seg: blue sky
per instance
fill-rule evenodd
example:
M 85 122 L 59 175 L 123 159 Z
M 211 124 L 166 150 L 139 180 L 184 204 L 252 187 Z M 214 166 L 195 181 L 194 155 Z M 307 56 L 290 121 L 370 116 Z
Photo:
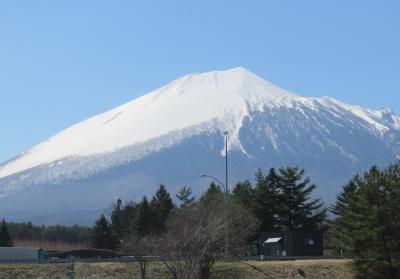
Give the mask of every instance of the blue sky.
M 241 66 L 286 89 L 305 96 L 329 95 L 353 104 L 358 104 L 374 108 L 389 107 L 400 113 L 400 16 L 400 1 L 311 0 L 241 1 L 228 0 L 198 1 L 151 0 L 143 1 L 96 0 L 74 1 L 14 1 L 0 0 L 0 163 L 75 123 L 129 101 L 187 73 L 226 69 Z

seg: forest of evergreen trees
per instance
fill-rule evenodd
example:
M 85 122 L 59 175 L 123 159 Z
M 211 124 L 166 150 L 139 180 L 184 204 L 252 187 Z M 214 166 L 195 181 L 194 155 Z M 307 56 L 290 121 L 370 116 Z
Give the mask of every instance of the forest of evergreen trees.
M 76 225 L 72 226 L 36 226 L 31 223 L 7 223 L 3 220 L 0 234 L 9 234 L 11 239 L 20 241 L 57 242 L 63 242 L 75 245 L 90 246 L 98 248 L 115 249 L 126 235 L 136 234 L 143 236 L 154 234 L 159 234 L 165 230 L 167 220 L 177 209 L 209 198 L 215 195 L 224 195 L 219 185 L 211 183 L 206 192 L 197 200 L 189 187 L 183 187 L 176 197 L 178 204 L 174 204 L 172 196 L 162 184 L 153 197 L 149 200 L 144 196 L 140 202 L 130 201 L 123 202 L 119 200 L 115 203 L 109 220 L 103 215 L 97 220 L 93 228 L 89 228 Z M 327 213 L 319 199 L 311 199 L 311 194 L 316 186 L 310 182 L 310 179 L 304 176 L 304 171 L 297 168 L 281 168 L 277 174 L 273 168 L 265 176 L 261 170 L 257 171 L 255 179 L 255 186 L 248 181 L 237 183 L 233 189 L 230 198 L 231 202 L 239 203 L 250 211 L 260 222 L 259 231 L 278 229 L 293 229 L 298 228 L 321 229 Z
M 0 246 L 13 246 L 13 240 L 18 242 L 33 243 L 64 243 L 66 247 L 71 246 L 86 246 L 89 244 L 91 237 L 91 228 L 76 225 L 72 226 L 63 226 L 59 225 L 49 226 L 34 226 L 31 222 L 23 223 L 5 222 L 3 219 L 0 229 Z M 7 234 L 10 238 L 9 245 L 3 244 L 7 242 Z
M 230 197 L 230 202 L 239 204 L 251 212 L 260 224 L 257 232 L 275 230 L 309 229 L 324 229 L 327 211 L 320 200 L 312 198 L 312 193 L 317 186 L 311 182 L 309 178 L 305 176 L 304 170 L 297 168 L 288 167 L 280 169 L 278 173 L 272 167 L 266 175 L 260 170 L 256 171 L 255 186 L 249 180 L 235 184 Z M 144 196 L 140 202 L 129 201 L 124 204 L 121 200 L 116 201 L 109 222 L 103 214 L 98 220 L 93 229 L 92 246 L 98 248 L 115 249 L 124 237 L 131 234 L 142 236 L 164 233 L 168 218 L 178 209 L 200 201 L 205 201 L 219 195 L 224 196 L 221 187 L 212 182 L 207 190 L 197 201 L 189 187 L 182 187 L 176 197 L 180 204 L 174 204 L 170 194 L 162 184 L 150 201 Z
M 260 169 L 256 172 L 254 185 L 249 181 L 240 182 L 235 185 L 229 198 L 231 204 L 240 205 L 242 211 L 247 210 L 255 219 L 256 228 L 252 237 L 256 237 L 259 232 L 277 230 L 307 229 L 324 231 L 328 246 L 334 250 L 333 256 L 353 257 L 355 270 L 360 278 L 388 278 L 393 279 L 400 278 L 400 162 L 396 162 L 382 171 L 376 165 L 362 175 L 357 175 L 344 186 L 342 192 L 338 195 L 336 203 L 329 209 L 331 216 L 327 219 L 328 211 L 320 200 L 312 197 L 313 192 L 317 186 L 311 182 L 310 178 L 306 177 L 304 171 L 296 167 L 290 167 L 282 168 L 277 171 L 273 168 L 265 175 Z M 192 196 L 190 187 L 183 187 L 177 196 L 179 204 L 175 205 L 165 187 L 161 186 L 150 202 L 144 197 L 140 203 L 130 202 L 123 205 L 120 200 L 114 205 L 110 223 L 102 216 L 94 227 L 93 233 L 94 239 L 100 230 L 108 230 L 107 235 L 113 235 L 114 242 L 105 244 L 98 242 L 92 244 L 99 244 L 103 248 L 115 248 L 122 243 L 119 241 L 127 235 L 137 235 L 141 237 L 163 233 L 169 218 L 171 218 L 184 208 L 188 208 L 199 203 L 205 203 L 218 197 L 223 201 L 223 193 L 219 185 L 212 183 L 206 191 L 198 200 Z M 255 240 L 250 237 L 249 241 Z
M 11 247 L 13 246 L 13 242 L 10 235 L 8 228 L 8 226 L 4 219 L 3 219 L 0 226 L 0 247 Z
M 381 171 L 376 165 L 362 175 L 357 175 L 349 181 L 338 196 L 336 201 L 331 210 L 335 217 L 332 223 L 331 230 L 333 242 L 337 250 L 354 258 L 354 264 L 359 278 L 388 278 L 393 279 L 400 278 L 400 161 Z

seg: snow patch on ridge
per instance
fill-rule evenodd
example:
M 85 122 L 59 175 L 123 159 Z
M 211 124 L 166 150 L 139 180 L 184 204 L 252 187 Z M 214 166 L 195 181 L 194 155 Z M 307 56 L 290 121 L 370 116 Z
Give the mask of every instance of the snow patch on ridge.
M 27 187 L 32 187 L 36 185 L 50 182 L 54 185 L 60 184 L 64 181 L 78 180 L 101 173 L 101 171 L 112 168 L 132 162 L 144 159 L 149 156 L 177 145 L 188 138 L 205 134 L 220 133 L 222 138 L 221 125 L 217 119 L 213 119 L 212 121 L 204 123 L 178 131 L 175 131 L 157 138 L 155 138 L 143 143 L 139 143 L 109 152 L 88 156 L 72 156 L 66 157 L 48 164 L 43 164 L 22 172 L 0 188 L 0 195 L 8 195 L 19 191 Z
M 369 129 L 377 135 L 381 136 L 389 130 L 389 128 L 373 117 L 370 117 L 376 112 L 370 113 L 373 111 L 359 106 L 350 105 L 330 97 L 323 97 L 319 100 L 328 107 L 335 111 L 339 112 L 344 109 L 345 110 L 356 116 L 369 124 Z

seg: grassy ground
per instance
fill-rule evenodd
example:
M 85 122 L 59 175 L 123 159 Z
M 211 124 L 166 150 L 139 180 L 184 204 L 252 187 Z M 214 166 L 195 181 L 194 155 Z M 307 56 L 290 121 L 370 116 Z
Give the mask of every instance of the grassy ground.
M 354 278 L 349 265 L 349 261 L 339 260 L 308 260 L 304 261 L 270 262 L 218 262 L 212 272 L 212 278 L 234 278 L 247 279 L 267 278 L 271 279 L 310 278 L 320 279 L 324 278 L 328 279 L 341 279 Z M 135 264 L 119 263 L 98 263 L 94 264 L 76 264 L 76 279 L 118 279 L 139 278 L 139 270 Z M 51 279 L 66 278 L 66 268 L 65 264 L 39 265 L 17 264 L 19 265 L 0 265 L 0 279 L 25 279 L 29 278 L 42 279 Z M 155 262 L 150 264 L 148 275 L 149 278 L 168 278 L 163 265 Z
M 354 278 L 349 261 L 337 260 L 302 260 L 300 261 L 293 261 L 277 262 L 273 261 L 269 262 L 249 262 L 227 263 L 218 263 L 215 268 L 214 273 L 215 278 L 269 278 L 280 279 L 301 278 L 330 279 L 346 279 Z

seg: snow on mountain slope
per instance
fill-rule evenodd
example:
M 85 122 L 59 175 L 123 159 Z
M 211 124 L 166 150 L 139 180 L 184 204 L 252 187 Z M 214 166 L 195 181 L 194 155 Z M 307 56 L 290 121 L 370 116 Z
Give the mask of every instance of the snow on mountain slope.
M 67 129 L 0 166 L 0 212 L 6 212 L 8 216 L 23 216 L 27 220 L 45 213 L 53 217 L 73 210 L 93 212 L 106 206 L 117 198 L 130 198 L 149 194 L 158 183 L 166 183 L 172 193 L 181 185 L 191 185 L 197 194 L 204 190 L 198 174 L 204 172 L 219 176 L 223 174 L 223 131 L 229 131 L 229 140 L 231 181 L 251 178 L 257 168 L 287 165 L 300 165 L 319 184 L 318 193 L 325 201 L 332 202 L 343 183 L 357 172 L 362 171 L 374 164 L 384 165 L 400 157 L 400 117 L 389 109 L 375 110 L 347 104 L 329 97 L 302 97 L 277 87 L 243 68 L 235 68 L 230 70 L 188 75 L 178 79 L 163 87 L 121 106 L 77 124 Z M 16 205 L 22 205 L 23 212 L 15 212 Z
M 374 111 L 346 104 L 329 97 L 319 98 L 305 98 L 286 91 L 265 81 L 252 73 L 242 68 L 235 68 L 230 70 L 188 75 L 178 79 L 163 87 L 121 106 L 77 124 L 65 130 L 44 142 L 27 151 L 14 160 L 0 167 L 0 178 L 8 176 L 34 167 L 75 156 L 88 156 L 116 151 L 121 148 L 144 142 L 172 132 L 216 120 L 217 128 L 230 131 L 230 146 L 241 148 L 238 136 L 244 118 L 254 111 L 262 111 L 267 107 L 284 107 L 301 109 L 299 104 L 317 111 L 322 106 L 328 108 L 340 118 L 344 111 L 351 112 L 366 123 L 362 124 L 373 133 L 382 135 L 391 128 L 400 129 L 400 117 L 391 115 L 392 119 L 385 119 L 385 112 Z
M 0 169 L 0 178 L 43 164 L 52 162 L 70 156 L 87 156 L 107 152 L 111 152 L 123 147 L 143 142 L 180 129 L 217 119 L 226 126 L 225 128 L 236 134 L 241 125 L 242 119 L 248 114 L 248 110 L 263 110 L 263 104 L 270 103 L 274 105 L 282 105 L 287 99 L 295 96 L 290 93 L 284 91 L 242 68 L 237 68 L 228 71 L 189 75 L 181 78 L 163 87 L 133 101 L 75 125 L 63 131 L 45 142 L 34 147 Z

